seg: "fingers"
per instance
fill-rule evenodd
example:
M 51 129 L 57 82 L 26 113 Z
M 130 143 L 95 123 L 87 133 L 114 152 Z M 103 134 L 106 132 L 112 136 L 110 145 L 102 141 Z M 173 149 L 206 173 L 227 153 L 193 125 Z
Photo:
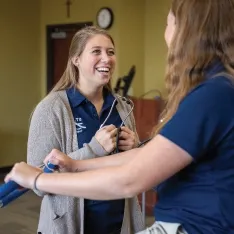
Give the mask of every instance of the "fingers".
M 19 163 L 18 163 L 14 164 L 14 165 L 10 172 L 5 176 L 4 181 L 6 183 L 12 180 L 12 178 L 13 174 L 16 169 L 16 168 Z
M 4 179 L 5 183 L 10 182 L 8 181 L 12 180 L 12 178 L 15 172 L 20 165 L 21 165 L 21 166 L 25 164 L 26 166 L 26 163 L 25 162 L 21 162 L 19 163 L 15 163 L 13 167 L 10 172 L 6 175 Z
M 120 132 L 119 140 L 118 145 L 119 149 L 124 151 L 127 150 L 134 148 L 136 144 L 136 140 L 135 135 L 132 131 L 130 134 L 126 132 Z
M 125 132 L 129 134 L 133 134 L 132 133 L 134 134 L 135 133 L 128 128 L 129 127 L 124 126 L 122 127 L 121 128 L 121 132 Z
M 135 137 L 136 139 L 135 133 L 130 130 L 130 132 L 126 132 L 121 130 L 119 137 L 121 139 L 126 139 L 124 140 L 131 139 L 135 140 Z
M 49 164 L 47 163 L 51 161 L 54 156 L 53 155 L 52 153 L 53 149 L 46 157 L 43 162 L 45 165 Z
M 132 136 L 130 134 L 123 131 L 121 131 L 119 135 L 120 140 L 121 139 L 125 139 L 126 140 L 130 138 Z
M 60 171 L 71 171 L 73 166 L 74 160 L 73 160 L 67 155 L 60 151 L 56 149 L 53 149 L 47 156 L 44 161 L 44 164 L 47 165 L 48 165 L 48 162 L 58 167 Z
M 107 152 L 109 152 L 113 151 L 116 147 L 116 138 L 118 130 L 114 125 L 109 125 L 104 127 L 97 132 L 95 136 L 96 138 L 99 142 L 104 148 Z M 131 149 L 135 147 L 136 143 L 136 137 L 134 132 L 129 129 L 130 128 L 123 126 L 125 127 L 121 127 L 121 130 L 119 134 L 119 140 L 118 145 L 119 149 L 123 151 Z
M 114 128 L 112 127 L 113 125 L 111 127 L 107 126 L 108 127 L 104 127 L 96 132 L 95 137 L 98 139 L 96 140 L 105 139 L 110 139 L 116 136 L 117 134 L 118 129 L 115 126 Z
M 61 160 L 57 158 L 51 158 L 49 162 L 54 165 L 59 167 L 60 169 L 64 167 L 64 166 Z
M 122 151 L 126 151 L 132 149 L 130 146 L 119 146 L 118 149 Z
M 108 142 L 105 146 L 107 150 L 107 152 L 111 152 L 115 149 L 117 144 L 116 143 L 116 137 L 112 137 L 111 139 L 110 137 L 109 144 Z
M 134 145 L 134 141 L 132 140 L 119 140 L 118 145 L 119 146 L 129 146 Z
M 11 179 L 11 172 L 9 173 L 5 176 L 4 181 L 6 183 L 10 181 Z
M 105 130 L 105 131 L 109 132 L 115 129 L 116 129 L 115 125 L 111 124 L 112 125 L 107 125 L 98 130 L 99 131 Z
M 95 135 L 95 136 L 97 140 L 103 147 L 107 152 L 112 152 L 116 147 L 116 138 L 118 130 L 114 125 L 108 125 L 99 130 Z M 132 131 L 127 127 L 121 127 L 121 131 L 119 133 L 119 139 L 118 146 L 120 150 L 128 150 L 134 148 L 136 144 L 136 137 L 134 132 Z
M 110 133 L 110 138 L 115 138 L 117 134 L 118 128 L 113 129 Z
M 49 162 L 55 165 L 59 165 L 54 163 L 59 162 L 59 160 L 58 160 L 61 154 L 63 154 L 62 152 L 56 149 L 53 149 L 46 157 L 43 162 L 44 162 L 45 165 L 49 164 L 47 163 Z
M 33 185 L 33 181 L 35 177 L 41 170 L 42 169 L 36 168 L 34 167 L 29 165 L 24 162 L 20 162 L 22 163 L 16 163 L 12 169 L 9 174 L 7 174 L 4 180 L 5 182 L 14 181 L 23 187 L 29 188 Z
M 114 138 L 110 146 L 110 150 L 111 148 L 110 152 L 114 150 L 116 147 L 116 138 Z
M 120 146 L 124 146 L 133 144 L 134 140 L 133 142 L 133 139 L 119 139 L 118 144 Z

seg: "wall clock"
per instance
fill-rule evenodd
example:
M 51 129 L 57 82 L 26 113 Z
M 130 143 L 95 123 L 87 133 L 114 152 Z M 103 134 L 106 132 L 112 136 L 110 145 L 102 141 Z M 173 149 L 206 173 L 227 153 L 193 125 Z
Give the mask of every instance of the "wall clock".
M 112 26 L 114 17 L 113 12 L 110 8 L 106 7 L 104 7 L 100 9 L 97 14 L 97 23 L 100 28 L 104 29 L 108 29 Z

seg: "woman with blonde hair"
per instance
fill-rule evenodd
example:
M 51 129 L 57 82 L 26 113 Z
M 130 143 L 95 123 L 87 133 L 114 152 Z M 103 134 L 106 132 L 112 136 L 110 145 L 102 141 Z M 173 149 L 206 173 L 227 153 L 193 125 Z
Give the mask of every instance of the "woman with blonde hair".
M 137 146 L 138 140 L 132 108 L 126 101 L 112 92 L 110 83 L 115 68 L 116 60 L 114 41 L 110 35 L 104 30 L 93 26 L 83 28 L 76 33 L 71 42 L 66 70 L 51 92 L 38 104 L 32 116 L 29 133 L 27 158 L 28 164 L 38 167 L 42 164 L 47 154 L 54 148 L 60 150 L 74 160 L 86 160 L 90 158 L 95 158 L 111 154 L 117 149 L 124 152 Z M 136 197 L 129 199 L 119 199 L 108 201 L 99 201 L 92 199 L 88 200 L 81 197 L 77 198 L 69 196 L 58 196 L 34 190 L 38 195 L 43 196 L 38 228 L 38 233 L 47 234 L 94 234 L 109 234 L 135 232 L 143 229 L 143 220 L 138 201 Z M 118 146 L 116 140 L 117 129 L 122 126 L 119 135 Z
M 54 149 L 47 157 L 45 162 L 49 161 L 62 167 L 69 168 L 71 172 L 77 170 L 81 173 L 64 173 L 47 175 L 23 163 L 16 164 L 6 178 L 6 181 L 13 180 L 24 186 L 56 194 L 70 195 L 92 199 L 118 199 L 124 197 L 131 197 L 152 187 L 156 187 L 159 198 L 154 210 L 156 222 L 140 234 L 234 234 L 234 205 L 233 201 L 234 185 L 234 88 L 234 0 L 172 0 L 172 5 L 168 16 L 165 37 L 169 49 L 167 62 L 166 83 L 168 90 L 168 98 L 166 107 L 162 115 L 162 120 L 155 130 L 155 137 L 144 147 L 132 150 L 110 157 L 78 161 L 72 160 L 60 152 Z

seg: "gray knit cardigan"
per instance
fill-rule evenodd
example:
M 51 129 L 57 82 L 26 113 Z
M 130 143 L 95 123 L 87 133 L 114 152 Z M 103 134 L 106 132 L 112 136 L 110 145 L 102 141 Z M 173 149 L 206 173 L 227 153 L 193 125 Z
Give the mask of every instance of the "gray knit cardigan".
M 29 132 L 27 151 L 27 159 L 28 163 L 34 166 L 40 166 L 45 158 L 46 155 L 50 153 L 51 150 L 55 148 L 67 154 L 74 159 L 88 159 L 107 155 L 107 153 L 94 137 L 89 144 L 84 144 L 83 148 L 78 149 L 78 140 L 73 116 L 65 90 L 51 93 L 38 104 L 32 116 Z M 39 193 L 38 195 L 43 197 L 41 207 L 38 229 L 42 234 L 84 234 L 84 199 L 66 196 Z M 124 217 L 121 232 L 121 234 L 130 234 L 138 232 L 144 229 L 143 220 L 137 197 L 129 199 L 125 199 L 125 204 Z M 116 107 L 122 120 L 126 117 L 131 107 L 120 97 L 116 96 L 118 103 Z M 124 124 L 136 133 L 135 121 L 132 113 L 129 118 L 128 117 Z

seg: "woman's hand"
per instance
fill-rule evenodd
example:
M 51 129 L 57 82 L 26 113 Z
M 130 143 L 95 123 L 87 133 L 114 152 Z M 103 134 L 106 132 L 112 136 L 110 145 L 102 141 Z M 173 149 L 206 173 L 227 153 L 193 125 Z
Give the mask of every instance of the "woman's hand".
M 7 174 L 4 180 L 6 181 L 4 182 L 14 181 L 21 186 L 25 188 L 33 189 L 34 185 L 34 182 L 36 177 L 42 170 L 39 168 L 34 167 L 29 165 L 24 162 L 19 162 L 21 163 L 16 163 L 12 169 L 9 174 Z
M 71 172 L 75 171 L 74 170 L 74 168 L 75 160 L 74 160 L 65 154 L 60 151 L 56 149 L 53 149 L 46 157 L 44 161 L 44 164 L 47 165 L 48 163 L 48 162 L 53 164 L 57 166 L 58 166 L 60 171 Z
M 113 151 L 116 147 L 116 140 L 117 128 L 113 125 L 107 125 L 109 126 L 105 126 L 97 131 L 94 137 L 96 138 L 96 139 L 102 146 L 105 150 L 105 151 L 109 153 Z
M 124 151 L 132 149 L 136 147 L 137 146 L 137 142 L 135 133 L 128 128 L 129 127 L 123 126 L 125 127 L 121 127 L 121 130 L 119 134 L 119 144 L 118 146 L 119 150 Z

